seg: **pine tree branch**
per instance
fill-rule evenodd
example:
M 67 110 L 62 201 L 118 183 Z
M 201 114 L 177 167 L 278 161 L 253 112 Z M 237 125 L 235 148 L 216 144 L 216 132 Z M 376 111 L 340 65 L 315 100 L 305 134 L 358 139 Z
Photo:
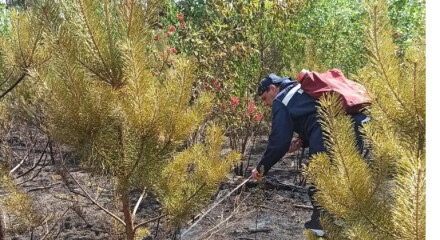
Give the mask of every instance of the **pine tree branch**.
M 402 124 L 400 122 L 387 112 L 387 109 L 382 105 L 381 101 L 377 100 L 375 102 L 376 107 L 377 105 L 378 107 L 388 120 L 391 120 L 394 124 L 398 125 Z
M 109 41 L 109 47 L 111 59 L 111 66 L 115 68 L 114 70 L 116 70 L 115 56 L 116 58 L 115 48 L 112 36 L 111 20 L 110 16 L 111 14 L 109 10 L 108 4 L 108 0 L 106 0 L 102 3 L 104 3 L 105 17 L 106 21 L 107 33 Z M 113 76 L 112 74 L 112 78 L 116 80 L 118 86 L 122 84 L 120 80 L 117 76 Z M 117 74 L 118 71 L 112 71 L 113 74 Z
M 374 22 L 374 28 L 373 32 L 374 36 L 374 49 L 376 53 L 377 58 L 377 62 L 378 62 L 382 73 L 391 92 L 394 97 L 399 103 L 405 112 L 410 112 L 395 91 L 395 89 L 391 83 L 391 82 L 387 73 L 388 73 L 384 65 L 382 57 L 380 51 L 378 36 L 378 16 L 377 7 L 375 7 L 374 10 L 374 19 L 373 24 Z
M 26 76 L 28 75 L 27 71 L 28 70 L 24 71 L 20 77 L 16 80 L 16 82 L 0 95 L 0 99 L 4 97 L 4 96 L 15 88 L 25 77 Z
M 109 67 L 107 65 L 103 56 L 97 43 L 94 35 L 90 26 L 89 21 L 85 12 L 83 4 L 83 0 L 77 0 L 80 6 L 81 13 L 83 17 L 84 22 L 85 22 L 88 33 L 94 45 L 100 59 L 105 68 L 105 70 L 107 73 L 108 74 Z M 113 86 L 113 82 L 111 79 L 110 82 Z M 112 74 L 108 75 L 111 76 L 111 75 Z
M 424 126 L 423 128 L 419 115 L 420 117 L 417 106 L 418 106 L 417 99 L 417 62 L 414 62 L 413 81 L 413 87 L 414 107 L 414 111 L 416 115 L 416 119 L 418 126 L 418 136 L 417 159 L 419 158 L 422 151 L 423 151 L 424 141 L 424 135 L 422 134 L 424 131 Z
M 31 65 L 31 63 L 32 63 L 35 51 L 36 51 L 37 45 L 40 40 L 41 35 L 43 31 L 42 30 L 41 24 L 40 27 L 39 27 L 37 35 L 35 40 L 33 46 L 31 53 L 29 57 L 29 65 Z
M 17 31 L 16 29 L 17 34 L 17 38 L 20 52 L 20 56 L 24 64 L 24 66 L 26 66 L 27 68 L 28 65 L 26 61 L 26 59 L 23 52 L 24 47 L 22 45 L 20 33 L 21 32 L 20 25 L 20 18 L 17 18 Z
M 52 54 L 49 54 L 48 57 L 45 58 L 41 60 L 41 62 L 37 65 L 36 63 L 35 66 L 36 67 L 40 66 L 44 64 L 52 58 Z
M 185 202 L 186 203 L 187 203 L 193 199 L 191 198 L 193 198 L 208 184 L 204 183 L 188 198 Z
M 87 65 L 87 64 L 77 57 L 75 57 L 78 62 L 84 67 L 90 71 L 90 72 L 94 74 L 100 79 L 106 83 L 110 84 L 111 86 L 111 82 L 106 78 L 98 72 L 93 69 Z M 72 79 L 74 79 L 73 77 Z
M 128 25 L 127 32 L 127 36 L 130 37 L 131 29 L 132 21 L 134 9 L 134 0 L 131 0 L 129 14 Z
M 5 79 L 5 81 L 4 81 L 0 84 L 0 88 L 2 86 L 7 82 L 8 82 L 12 75 L 13 75 L 15 66 L 13 66 L 8 75 Z

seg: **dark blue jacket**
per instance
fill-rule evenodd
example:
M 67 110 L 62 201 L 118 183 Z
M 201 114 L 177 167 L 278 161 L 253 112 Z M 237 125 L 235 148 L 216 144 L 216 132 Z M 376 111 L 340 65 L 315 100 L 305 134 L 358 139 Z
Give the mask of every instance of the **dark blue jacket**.
M 294 132 L 298 133 L 300 138 L 303 142 L 304 147 L 309 146 L 309 156 L 319 152 L 325 151 L 324 143 L 322 137 L 322 129 L 318 122 L 317 109 L 318 104 L 316 100 L 304 92 L 296 81 L 287 85 L 281 86 L 279 93 L 273 101 L 272 110 L 272 128 L 267 147 L 262 159 L 257 166 L 257 170 L 261 172 L 259 167 L 264 166 L 264 174 L 267 174 L 271 167 L 276 163 L 288 152 Z M 358 128 L 362 121 L 366 121 L 366 116 L 362 113 L 354 115 L 356 134 L 358 142 L 358 148 L 361 148 L 362 142 Z

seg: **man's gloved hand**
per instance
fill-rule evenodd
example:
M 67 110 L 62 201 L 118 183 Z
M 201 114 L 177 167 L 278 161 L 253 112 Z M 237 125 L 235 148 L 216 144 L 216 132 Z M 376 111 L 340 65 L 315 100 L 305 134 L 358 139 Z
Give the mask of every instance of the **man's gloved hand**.
M 261 176 L 257 169 L 253 169 L 252 172 L 252 176 L 254 180 L 260 180 L 261 178 Z
M 294 138 L 292 141 L 288 152 L 291 153 L 292 153 L 298 150 L 302 147 L 303 143 L 303 141 L 299 138 Z

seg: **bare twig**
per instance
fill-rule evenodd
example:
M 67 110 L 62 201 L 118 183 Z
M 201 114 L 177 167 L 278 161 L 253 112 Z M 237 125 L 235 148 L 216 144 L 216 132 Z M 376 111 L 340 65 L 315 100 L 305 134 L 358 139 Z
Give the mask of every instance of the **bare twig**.
M 225 219 L 212 228 L 205 232 L 200 235 L 201 236 L 196 239 L 206 239 L 204 236 L 205 236 L 208 234 L 210 234 L 208 238 L 207 239 L 210 239 L 213 235 L 214 234 L 220 230 L 220 226 L 229 221 L 235 214 L 239 212 L 240 208 L 247 199 L 251 194 L 248 194 L 237 206 L 230 215 Z M 246 213 L 248 214 L 245 215 L 248 215 L 254 212 L 256 210 L 252 210 Z M 244 217 L 242 214 L 241 217 Z M 214 231 L 215 230 L 217 231 Z
M 154 218 L 143 222 L 138 224 L 134 227 L 134 231 L 136 231 L 138 228 L 143 226 L 151 222 L 153 222 L 162 218 L 168 215 L 169 214 L 163 214 L 161 215 L 160 215 Z
M 47 166 L 46 159 L 47 159 L 47 155 L 45 155 L 43 166 L 39 169 L 37 173 L 29 179 L 25 180 L 21 182 L 17 183 L 17 185 L 20 185 L 25 183 L 31 181 L 37 177 L 42 170 L 43 168 Z
M 60 183 L 53 183 L 55 184 L 50 184 L 52 185 L 38 187 L 27 190 L 27 192 L 29 192 L 41 190 L 49 189 L 56 185 L 62 184 Z
M 53 230 L 58 224 L 58 222 L 56 222 L 47 232 L 40 240 L 44 240 Z M 63 213 L 61 216 L 62 218 L 68 211 L 69 210 L 71 209 L 69 208 L 67 208 Z
M 21 166 L 26 160 L 29 156 L 30 154 L 37 142 L 35 141 L 32 146 L 27 152 L 25 157 L 23 157 L 21 161 L 11 170 L 10 170 L 9 174 L 11 174 L 15 172 L 15 171 L 21 167 Z
M 305 209 L 309 210 L 313 210 L 313 207 L 311 206 L 306 205 L 292 204 L 293 207 Z
M 15 178 L 16 179 L 20 178 L 26 175 L 35 169 L 39 164 L 43 158 L 43 157 L 46 152 L 46 150 L 49 144 L 49 141 L 48 141 L 45 148 L 44 149 L 38 161 L 29 169 Z
M 68 169 L 65 166 L 63 162 L 62 165 L 65 170 L 68 174 L 78 186 L 83 192 L 90 201 L 97 206 L 106 213 L 118 221 L 125 226 L 126 225 L 124 221 L 116 215 L 104 207 L 92 198 L 79 182 L 75 179 Z
M 253 229 L 249 229 L 247 230 L 251 233 L 256 233 L 263 232 L 267 233 L 272 231 L 274 229 L 270 228 L 266 227 L 267 228 Z
M 159 229 L 160 219 L 157 219 L 157 223 L 156 226 L 154 239 L 156 239 L 157 235 L 159 231 Z
M 258 124 L 257 129 L 254 131 L 253 136 L 252 146 L 250 151 L 249 152 L 248 158 L 245 170 L 244 172 L 247 172 L 248 168 L 249 167 L 252 154 L 252 152 L 254 148 L 256 139 L 256 135 L 259 130 L 259 129 L 261 125 L 262 120 L 260 120 Z

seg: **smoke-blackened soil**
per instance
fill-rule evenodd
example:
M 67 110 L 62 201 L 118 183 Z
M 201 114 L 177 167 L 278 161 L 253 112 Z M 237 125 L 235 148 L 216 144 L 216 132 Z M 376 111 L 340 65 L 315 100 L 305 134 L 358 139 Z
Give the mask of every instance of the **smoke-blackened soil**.
M 311 216 L 311 207 L 298 163 L 298 158 L 301 154 L 289 154 L 276 164 L 261 183 L 250 181 L 211 211 L 195 226 L 183 236 L 182 235 L 206 210 L 237 186 L 244 181 L 263 155 L 268 137 L 257 138 L 251 151 L 244 156 L 245 177 L 230 177 L 220 184 L 218 192 L 212 197 L 212 201 L 200 213 L 194 213 L 194 219 L 181 229 L 167 229 L 166 217 L 148 224 L 149 236 L 143 239 L 234 239 L 238 240 L 255 239 L 303 239 L 304 224 Z M 23 174 L 33 167 L 32 171 L 17 179 L 22 191 L 28 192 L 40 217 L 41 223 L 32 229 L 20 229 L 20 224 L 8 211 L 3 211 L 3 219 L 7 228 L 16 232 L 7 232 L 8 239 L 124 239 L 123 230 L 114 220 L 88 199 L 82 196 L 87 194 L 76 184 L 75 180 L 82 185 L 85 191 L 97 202 L 122 218 L 122 212 L 118 212 L 121 204 L 113 197 L 114 184 L 104 177 L 94 176 L 88 171 L 80 168 L 67 149 L 61 149 L 54 146 L 51 151 L 44 140 L 28 153 L 24 146 L 14 144 L 13 150 L 24 157 L 27 153 L 29 160 L 15 172 L 14 177 Z M 160 215 L 160 205 L 148 194 L 139 206 L 135 222 L 142 222 Z M 133 191 L 131 205 L 135 207 L 141 191 Z M 68 171 L 60 164 L 54 164 L 61 159 L 64 161 L 64 165 Z M 8 193 L 2 190 L 3 198 Z

